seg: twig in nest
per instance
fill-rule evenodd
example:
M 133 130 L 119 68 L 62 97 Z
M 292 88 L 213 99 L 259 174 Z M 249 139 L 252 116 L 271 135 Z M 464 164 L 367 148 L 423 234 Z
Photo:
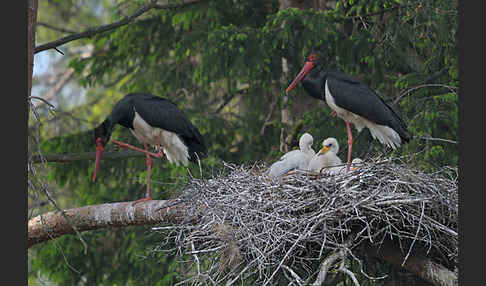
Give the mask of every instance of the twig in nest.
M 344 256 L 341 261 L 341 262 L 340 266 L 338 270 L 343 273 L 348 275 L 351 279 L 353 281 L 354 285 L 358 286 L 360 285 L 353 272 L 346 268 L 344 264 L 345 264 L 345 259 L 346 257 Z
M 356 235 L 352 234 L 348 238 L 339 250 L 330 255 L 325 259 L 321 263 L 319 272 L 316 279 L 312 285 L 317 286 L 321 285 L 325 280 L 328 272 L 330 268 L 339 258 L 342 262 L 339 270 L 349 275 L 349 270 L 345 269 L 344 264 L 346 257 L 347 248 L 350 247 Z M 356 279 L 353 274 L 354 279 Z

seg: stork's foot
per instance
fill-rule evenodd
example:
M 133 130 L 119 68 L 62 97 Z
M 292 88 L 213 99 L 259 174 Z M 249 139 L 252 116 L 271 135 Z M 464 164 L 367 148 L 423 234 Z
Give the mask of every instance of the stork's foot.
M 139 203 L 147 201 L 152 200 L 150 197 L 147 197 L 140 199 L 133 202 L 132 205 L 133 206 L 134 206 Z
M 154 154 L 156 155 L 152 155 L 155 157 L 162 158 L 164 154 L 163 155 L 162 148 L 160 146 L 156 149 L 158 149 L 158 152 L 156 153 L 152 153 Z

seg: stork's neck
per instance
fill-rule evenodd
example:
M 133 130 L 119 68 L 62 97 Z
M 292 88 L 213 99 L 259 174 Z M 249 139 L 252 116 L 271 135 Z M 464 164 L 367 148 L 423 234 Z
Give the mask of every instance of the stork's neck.
M 302 84 L 307 93 L 311 96 L 318 99 L 325 100 L 324 91 L 324 85 L 327 78 L 327 71 L 325 71 L 322 67 L 318 67 L 312 71 L 302 80 Z
M 133 129 L 133 122 L 135 115 L 134 107 L 131 101 L 126 97 L 118 102 L 106 119 L 109 125 L 112 129 L 117 123 L 127 128 Z
M 330 150 L 328 151 L 334 153 L 336 156 L 339 151 L 339 146 L 332 146 Z
M 133 122 L 133 116 L 131 116 L 127 113 L 123 111 L 124 112 L 119 112 L 122 111 L 118 108 L 115 108 L 107 117 L 103 123 L 104 123 L 106 128 L 109 133 L 111 133 L 116 124 L 120 124 L 125 127 L 128 128 L 132 128 L 133 130 L 132 120 Z
M 299 147 L 301 151 L 307 154 L 309 154 L 313 151 L 311 147 L 312 146 L 310 146 L 307 144 L 299 144 Z
M 118 119 L 113 117 L 113 113 L 109 115 L 102 124 L 106 125 L 105 126 L 105 128 L 111 135 L 112 130 L 113 130 L 115 125 L 117 124 L 119 120 Z
M 95 143 L 99 137 L 100 139 L 101 137 L 101 142 L 104 147 L 109 140 L 114 126 L 114 124 L 112 121 L 107 118 L 99 125 L 94 129 L 94 137 Z

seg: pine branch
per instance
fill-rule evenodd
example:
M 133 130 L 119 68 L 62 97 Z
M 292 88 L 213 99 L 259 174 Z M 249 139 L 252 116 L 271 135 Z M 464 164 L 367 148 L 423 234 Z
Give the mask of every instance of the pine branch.
M 194 0 L 184 1 L 179 4 L 157 4 L 157 0 L 152 0 L 151 3 L 143 6 L 131 15 L 126 17 L 119 21 L 110 24 L 104 25 L 97 27 L 90 28 L 83 32 L 69 35 L 54 41 L 43 44 L 35 47 L 34 54 L 42 51 L 54 48 L 72 41 L 84 38 L 88 38 L 92 37 L 97 34 L 112 30 L 125 25 L 131 22 L 136 18 L 145 13 L 153 9 L 172 9 L 179 8 L 199 2 L 199 0 Z

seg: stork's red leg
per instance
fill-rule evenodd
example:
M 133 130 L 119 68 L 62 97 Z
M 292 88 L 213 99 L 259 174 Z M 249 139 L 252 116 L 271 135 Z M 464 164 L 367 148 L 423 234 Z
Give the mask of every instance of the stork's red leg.
M 148 150 L 144 150 L 126 143 L 115 140 L 112 140 L 113 143 L 118 145 L 123 148 L 135 150 L 143 153 L 157 158 L 161 158 L 163 155 L 164 154 L 160 151 L 157 153 L 149 152 Z
M 146 191 L 146 197 L 135 201 L 135 202 L 132 203 L 132 207 L 133 206 L 138 203 L 145 201 L 151 200 L 150 195 L 150 185 L 151 167 L 151 158 L 148 151 L 147 144 L 144 144 L 145 150 L 146 152 L 147 150 L 146 156 L 147 168 L 147 172 Z
M 151 169 L 151 159 L 150 155 L 146 155 L 147 167 L 147 180 L 146 197 L 149 198 L 150 198 L 150 187 Z M 147 150 L 147 144 L 144 144 L 145 150 Z
M 347 172 L 349 172 L 350 168 L 351 160 L 351 156 L 352 148 L 353 138 L 350 125 L 348 121 L 345 121 L 346 123 L 348 135 L 348 148 L 347 165 Z
M 112 140 L 113 143 L 118 145 L 123 148 L 135 150 L 143 153 L 146 154 L 147 168 L 147 182 L 146 197 L 135 201 L 132 204 L 132 206 L 140 202 L 151 200 L 150 195 L 150 187 L 151 165 L 151 156 L 158 158 L 162 158 L 163 156 L 162 149 L 159 143 L 159 139 L 160 138 L 156 137 L 156 141 L 158 148 L 159 149 L 157 153 L 149 152 L 148 149 L 147 144 L 144 144 L 144 146 L 145 150 L 139 148 L 126 143 L 115 140 Z

